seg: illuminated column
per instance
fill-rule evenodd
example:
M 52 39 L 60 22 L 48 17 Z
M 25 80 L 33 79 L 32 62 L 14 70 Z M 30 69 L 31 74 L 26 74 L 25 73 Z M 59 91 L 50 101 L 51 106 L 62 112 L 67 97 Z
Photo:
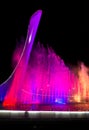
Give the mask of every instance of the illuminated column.
M 21 102 L 21 89 L 23 85 L 26 72 L 27 68 L 28 62 L 32 48 L 34 41 L 36 33 L 40 20 L 42 12 L 43 11 L 39 10 L 38 11 L 34 13 L 30 19 L 29 25 L 28 28 L 27 36 L 24 48 L 19 61 L 15 72 L 14 75 L 14 76 L 10 89 L 7 94 L 6 96 L 3 104 L 4 106 L 9 105 L 16 105 L 17 101 L 19 103 L 20 100 Z

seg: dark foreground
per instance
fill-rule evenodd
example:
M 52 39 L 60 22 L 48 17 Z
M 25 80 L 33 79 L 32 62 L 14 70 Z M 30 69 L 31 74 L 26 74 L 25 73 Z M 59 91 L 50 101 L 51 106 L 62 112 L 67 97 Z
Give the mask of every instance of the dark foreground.
M 89 128 L 89 119 L 75 119 L 77 118 L 73 119 L 23 119 L 25 118 L 20 119 L 12 118 L 14 119 L 10 118 L 7 118 L 3 120 L 0 119 L 0 129 L 3 128 L 9 129 L 9 128 L 13 129 L 18 128 L 20 129 L 21 128 L 26 130 L 28 128 L 34 129 L 35 128 L 43 130 L 43 128 L 47 128 L 47 129 L 49 128 L 57 130 L 57 129 L 61 130 L 63 129 L 68 130 L 66 129 L 70 130 L 74 129 L 78 129 L 82 128 L 83 130 L 86 129 L 88 130 Z
M 89 129 L 89 104 L 70 104 L 66 105 L 65 104 L 61 105 L 31 105 L 27 106 L 22 105 L 17 107 L 18 108 L 14 107 L 15 108 L 11 107 L 3 108 L 1 104 L 0 117 L 0 128 L 26 128 L 30 128 L 37 129 L 35 128 L 41 129 L 46 128 L 50 128 L 55 129 L 53 128 L 60 129 L 76 129 L 80 127 L 84 129 L 86 128 Z
M 32 111 L 89 111 L 89 102 L 87 103 L 79 103 L 65 104 L 30 104 L 26 105 L 25 103 L 25 105 L 21 104 L 13 107 L 14 106 L 9 106 L 3 107 L 1 103 L 0 108 L 2 110 L 17 110 Z

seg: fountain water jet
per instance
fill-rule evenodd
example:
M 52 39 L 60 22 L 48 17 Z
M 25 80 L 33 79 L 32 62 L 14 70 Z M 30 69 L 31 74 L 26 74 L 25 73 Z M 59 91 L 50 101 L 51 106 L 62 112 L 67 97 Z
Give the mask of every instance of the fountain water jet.
M 86 68 L 82 63 L 81 65 L 81 69 L 77 72 L 78 76 L 73 73 L 65 64 L 63 60 L 54 52 L 52 48 L 48 47 L 49 48 L 45 48 L 42 44 L 38 43 L 35 47 L 32 48 L 33 43 L 36 32 L 41 15 L 42 11 L 37 11 L 32 17 L 30 24 L 30 26 L 28 29 L 28 33 L 23 52 L 18 63 L 17 67 L 14 71 L 12 81 L 10 77 L 10 81 L 9 87 L 5 87 L 5 83 L 9 83 L 7 82 L 6 82 L 0 86 L 1 92 L 3 91 L 1 90 L 6 91 L 2 88 L 7 88 L 6 94 L 5 92 L 3 97 L 1 93 L 0 94 L 1 99 L 4 99 L 3 106 L 15 106 L 21 104 L 55 104 L 53 103 L 63 104 L 73 102 L 81 103 L 79 102 L 86 101 L 86 96 L 88 101 L 89 99 L 89 89 L 88 84 L 89 84 L 88 80 L 89 78 L 86 72 Z M 19 49 L 16 53 L 17 56 L 18 54 Z M 37 17 L 39 17 L 37 22 Z M 6 98 L 1 98 L 4 97 Z
M 3 106 L 8 105 L 14 105 L 16 104 L 18 99 L 19 99 L 19 91 L 20 89 L 23 85 L 24 79 L 26 72 L 29 58 L 33 44 L 36 33 L 40 20 L 42 13 L 42 12 L 43 11 L 39 10 L 35 12 L 32 16 L 29 23 L 27 37 L 24 48 L 19 61 L 15 69 L 12 74 L 8 79 L 8 80 L 4 82 L 4 83 L 0 85 L 1 92 L 6 90 L 2 88 L 6 88 L 7 85 L 9 90 L 2 95 L 3 94 L 0 94 L 2 100 L 3 100 L 2 98 L 6 97 L 5 98 L 3 104 Z M 11 83 L 11 78 L 13 80 Z M 8 83 L 9 81 L 10 83 Z

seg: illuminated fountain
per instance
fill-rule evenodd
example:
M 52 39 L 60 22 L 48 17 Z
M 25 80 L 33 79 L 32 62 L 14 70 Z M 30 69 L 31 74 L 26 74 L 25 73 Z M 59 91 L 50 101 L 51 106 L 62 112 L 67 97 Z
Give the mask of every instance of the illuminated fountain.
M 63 60 L 54 52 L 52 48 L 48 47 L 49 48 L 45 48 L 42 44 L 39 43 L 33 47 L 32 48 L 37 29 L 40 19 L 42 12 L 43 11 L 39 10 L 31 17 L 30 23 L 28 29 L 27 38 L 22 52 L 20 57 L 19 50 L 19 49 L 15 51 L 14 56 L 15 59 L 17 59 L 17 65 L 14 71 L 7 81 L 0 85 L 0 100 L 3 101 L 3 106 L 15 106 L 19 104 L 61 104 L 72 103 L 76 102 L 79 103 L 89 101 L 89 77 L 87 73 L 87 68 L 83 65 L 85 64 L 81 64 L 80 68 L 77 73 L 77 75 L 72 72 L 65 64 Z
M 79 81 L 81 85 L 80 90 L 81 88 L 81 94 L 80 92 L 81 97 L 81 100 L 84 101 L 89 101 L 89 68 L 88 68 L 82 63 L 81 62 L 80 70 L 78 72 L 79 77 Z

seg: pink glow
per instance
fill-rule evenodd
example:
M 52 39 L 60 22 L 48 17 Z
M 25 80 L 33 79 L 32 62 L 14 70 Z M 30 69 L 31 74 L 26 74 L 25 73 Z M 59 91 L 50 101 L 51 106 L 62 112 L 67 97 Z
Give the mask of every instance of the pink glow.
M 48 104 L 59 103 L 74 102 L 78 102 L 89 100 L 89 76 L 87 75 L 86 68 L 82 63 L 80 71 L 79 69 L 76 76 L 68 67 L 67 67 L 62 59 L 54 52 L 52 48 L 48 47 L 49 48 L 45 48 L 42 44 L 38 43 L 37 45 L 32 48 L 36 32 L 41 14 L 40 10 L 33 15 L 33 16 L 30 23 L 30 27 L 28 29 L 27 37 L 21 58 L 19 61 L 19 49 L 16 50 L 14 54 L 14 58 L 19 62 L 16 71 L 15 71 L 12 83 L 5 97 L 3 104 L 3 106 L 15 106 L 19 104 Z M 37 20 L 38 17 L 38 22 Z
M 20 66 L 15 73 L 14 78 L 12 83 L 11 88 L 6 96 L 6 98 L 3 104 L 4 106 L 7 105 L 25 104 L 48 103 L 52 103 L 56 102 L 56 101 L 64 98 L 66 101 L 67 99 L 71 93 L 71 86 L 75 85 L 74 84 L 74 81 L 73 83 L 75 77 L 69 69 L 65 65 L 62 59 L 58 56 L 55 53 L 52 49 L 48 48 L 49 49 L 44 48 L 42 44 L 38 43 L 33 49 L 31 54 L 27 68 L 25 74 L 23 70 L 25 66 L 25 61 L 20 62 Z M 20 76 L 24 74 L 24 79 L 22 79 L 22 76 Z
M 40 20 L 42 12 L 43 11 L 39 10 L 35 12 L 32 16 L 30 20 L 28 28 L 27 37 L 24 48 L 23 47 L 23 51 L 19 60 L 19 61 L 18 65 L 14 74 L 14 77 L 11 85 L 10 90 L 8 90 L 7 94 L 3 103 L 3 106 L 7 105 L 11 105 L 13 106 L 21 102 L 20 97 L 21 96 L 20 92 L 23 87 L 25 82 L 24 81 L 26 74 L 27 70 L 28 62 L 32 48 L 34 41 L 34 40 L 36 33 Z M 17 57 L 18 53 L 18 51 L 16 54 Z

